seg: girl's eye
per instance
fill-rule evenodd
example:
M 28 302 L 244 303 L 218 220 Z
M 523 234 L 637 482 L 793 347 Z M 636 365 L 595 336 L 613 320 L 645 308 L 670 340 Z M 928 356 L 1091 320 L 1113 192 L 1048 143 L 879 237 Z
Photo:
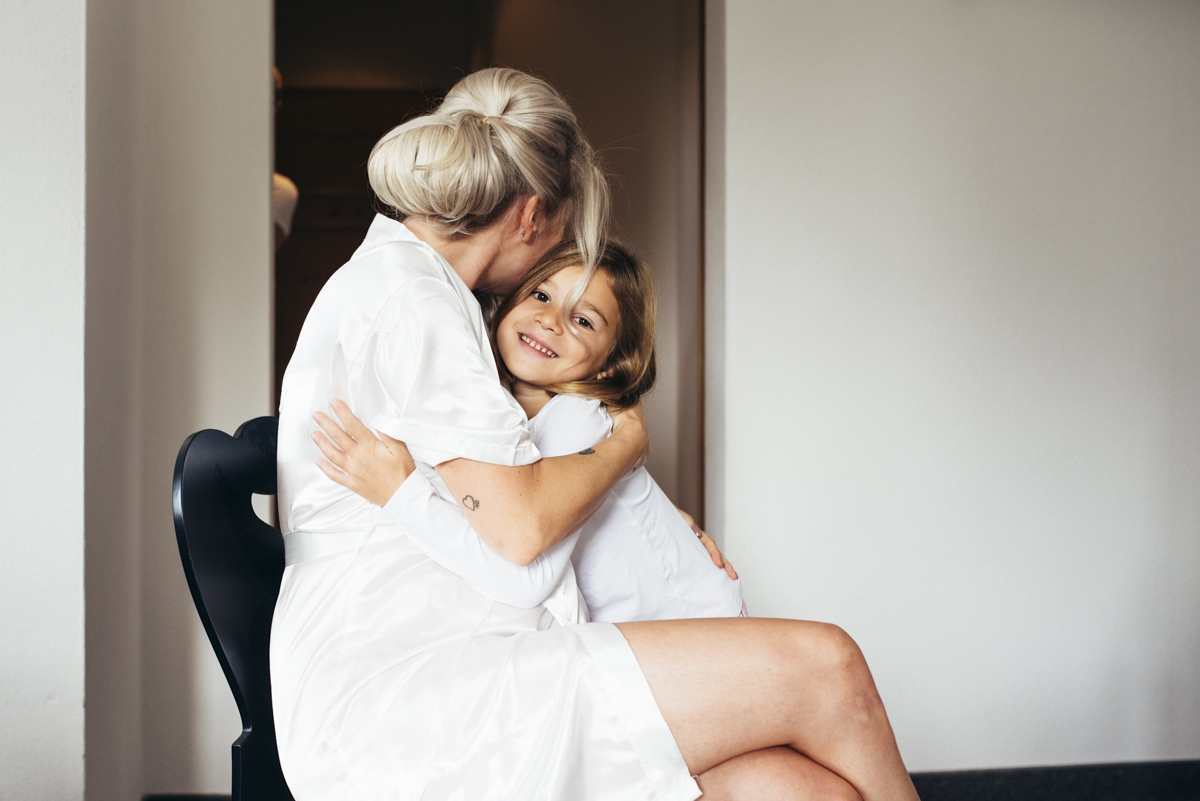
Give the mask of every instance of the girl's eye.
M 531 294 L 534 298 L 541 302 L 549 302 L 549 295 L 541 290 L 534 290 Z
M 591 323 L 587 318 L 583 317 L 574 317 L 574 322 L 581 327 L 590 329 L 593 327 Z

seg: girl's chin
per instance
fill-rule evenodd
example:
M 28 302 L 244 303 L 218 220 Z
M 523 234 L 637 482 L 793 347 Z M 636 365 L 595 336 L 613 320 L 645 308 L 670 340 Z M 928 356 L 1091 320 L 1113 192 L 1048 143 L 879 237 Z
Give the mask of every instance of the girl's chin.
M 510 386 L 510 390 L 518 397 L 527 397 L 538 394 L 543 394 L 548 397 L 552 394 L 544 388 L 546 385 L 555 383 L 557 382 L 549 382 L 544 379 L 540 378 L 535 382 L 531 382 L 518 377 L 514 383 Z
M 505 365 L 509 374 L 516 380 L 527 385 L 536 386 L 555 382 L 557 378 L 546 369 L 546 365 L 531 364 L 523 360 L 511 360 L 505 359 Z

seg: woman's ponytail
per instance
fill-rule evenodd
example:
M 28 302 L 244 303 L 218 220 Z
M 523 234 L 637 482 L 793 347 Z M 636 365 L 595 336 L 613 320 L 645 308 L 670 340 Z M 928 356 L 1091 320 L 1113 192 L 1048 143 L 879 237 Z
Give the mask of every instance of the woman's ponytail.
M 447 235 L 469 235 L 499 218 L 519 198 L 535 195 L 541 199 L 544 213 L 552 217 L 562 210 L 570 211 L 567 226 L 590 267 L 601 252 L 608 221 L 609 196 L 607 183 L 594 152 L 580 131 L 575 116 L 560 95 L 545 81 L 515 70 L 494 67 L 468 75 L 453 88 L 436 111 L 398 126 L 377 142 L 368 161 L 368 175 L 375 194 L 401 218 L 421 217 Z

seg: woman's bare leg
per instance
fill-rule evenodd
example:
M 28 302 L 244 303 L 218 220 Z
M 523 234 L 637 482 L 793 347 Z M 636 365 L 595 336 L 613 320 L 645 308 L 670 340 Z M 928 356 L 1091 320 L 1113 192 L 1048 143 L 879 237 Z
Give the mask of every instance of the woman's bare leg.
M 726 761 L 698 776 L 698 781 L 705 801 L 848 801 L 861 801 L 859 794 L 843 779 L 787 746 L 781 746 L 752 752 Z
M 861 651 L 844 631 L 830 624 L 755 618 L 624 623 L 618 625 L 635 654 L 662 713 L 692 773 L 701 774 L 736 756 L 785 744 L 847 781 L 865 801 L 911 801 L 918 798 L 898 751 L 888 719 Z

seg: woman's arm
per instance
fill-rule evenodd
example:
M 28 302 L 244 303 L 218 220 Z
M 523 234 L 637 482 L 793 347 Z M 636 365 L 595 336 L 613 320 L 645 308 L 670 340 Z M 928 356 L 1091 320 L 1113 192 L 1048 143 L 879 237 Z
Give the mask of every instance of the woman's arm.
M 472 526 L 490 547 L 518 564 L 527 564 L 552 545 L 582 525 L 599 507 L 619 480 L 643 461 L 647 438 L 644 418 L 640 406 L 623 420 L 614 422 L 614 434 L 606 440 L 572 455 L 548 458 L 521 467 L 507 467 L 460 459 L 438 465 L 437 471 L 460 504 Z
M 546 550 L 576 529 L 599 507 L 618 480 L 645 460 L 648 438 L 644 414 L 640 405 L 614 415 L 613 434 L 607 440 L 573 455 L 544 459 L 525 466 L 504 466 L 457 458 L 437 466 L 437 471 L 459 503 L 474 530 L 492 550 L 518 565 L 528 565 Z M 328 439 L 314 432 L 314 439 L 330 462 L 318 464 L 331 479 L 383 507 L 412 470 L 412 460 L 403 444 L 389 437 L 380 441 L 341 401 L 332 403 L 346 430 L 319 412 L 315 417 Z
M 560 581 L 570 560 L 577 536 L 573 535 L 552 546 L 526 566 L 519 566 L 492 551 L 471 528 L 461 511 L 440 496 L 426 477 L 417 471 L 410 475 L 383 508 L 384 515 L 394 521 L 405 523 L 408 537 L 433 561 L 464 579 L 476 590 L 495 601 L 523 608 L 531 608 L 545 601 Z

